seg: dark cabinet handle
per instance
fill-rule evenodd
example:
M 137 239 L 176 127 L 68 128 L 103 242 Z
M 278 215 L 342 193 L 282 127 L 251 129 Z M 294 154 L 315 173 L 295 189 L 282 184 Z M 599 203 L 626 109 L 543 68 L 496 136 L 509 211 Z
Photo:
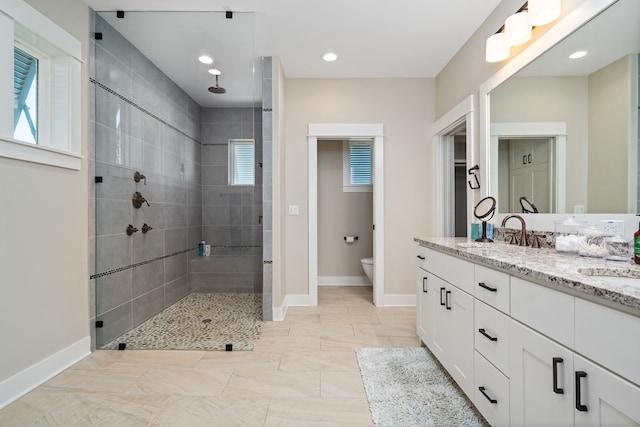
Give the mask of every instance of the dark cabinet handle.
M 497 404 L 497 400 L 490 397 L 489 397 L 485 391 L 485 387 L 481 386 L 478 389 L 485 397 L 489 402 L 493 404 Z
M 497 292 L 497 288 L 493 288 L 487 285 L 483 282 L 479 282 L 478 285 L 478 286 L 490 291 L 491 292 Z
M 426 293 L 427 293 L 427 282 L 428 278 L 427 277 L 423 277 L 422 281 L 423 283 L 423 292 Z
M 528 154 L 527 158 L 528 160 L 529 165 L 532 161 L 532 154 Z
M 445 303 L 443 299 L 443 291 L 445 291 L 445 289 L 446 288 L 442 287 L 440 289 L 440 304 L 441 306 L 445 306 Z
M 450 305 L 450 301 L 449 297 L 451 293 L 451 291 L 446 291 L 445 296 L 445 306 L 447 310 L 451 310 L 452 309 Z
M 554 357 L 552 360 L 553 366 L 553 389 L 554 393 L 559 394 L 564 394 L 564 392 L 563 388 L 559 388 L 557 385 L 558 369 L 558 364 L 564 363 L 563 362 L 563 358 L 558 357 Z
M 523 155 L 523 160 L 522 158 L 523 165 L 526 165 L 526 155 Z
M 587 373 L 583 371 L 575 371 L 575 406 L 578 411 L 584 412 L 588 412 L 587 406 L 581 403 L 581 379 L 587 377 Z
M 485 329 L 483 328 L 481 328 L 478 330 L 480 334 L 481 334 L 491 341 L 497 341 L 498 339 L 497 337 L 493 337 L 486 333 Z
M 425 260 L 426 259 L 425 257 L 421 255 L 417 255 L 417 258 L 421 260 Z

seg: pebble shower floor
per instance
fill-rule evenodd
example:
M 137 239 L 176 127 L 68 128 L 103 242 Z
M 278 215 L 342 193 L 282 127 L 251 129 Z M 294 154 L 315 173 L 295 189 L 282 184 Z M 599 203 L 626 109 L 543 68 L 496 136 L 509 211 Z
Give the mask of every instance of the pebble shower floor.
M 128 350 L 160 349 L 175 350 L 227 350 L 230 343 L 233 350 L 252 350 L 262 330 L 262 294 L 246 293 L 193 293 L 154 316 L 131 331 L 117 338 L 101 348 L 106 349 L 118 349 L 121 343 L 125 343 Z

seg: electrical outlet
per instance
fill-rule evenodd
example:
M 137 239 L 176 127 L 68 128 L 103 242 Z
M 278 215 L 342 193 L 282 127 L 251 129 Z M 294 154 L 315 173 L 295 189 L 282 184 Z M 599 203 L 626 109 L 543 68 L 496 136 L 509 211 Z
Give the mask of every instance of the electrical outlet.
M 600 220 L 601 227 L 610 234 L 614 235 L 623 236 L 625 231 L 624 228 L 624 220 Z

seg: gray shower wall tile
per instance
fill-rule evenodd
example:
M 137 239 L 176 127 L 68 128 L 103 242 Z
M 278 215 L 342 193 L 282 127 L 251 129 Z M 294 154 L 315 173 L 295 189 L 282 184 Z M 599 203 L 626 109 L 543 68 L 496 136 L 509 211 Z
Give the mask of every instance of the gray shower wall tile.
M 187 266 L 187 256 L 186 252 L 181 254 L 175 255 L 169 257 L 165 259 L 165 282 L 168 283 L 182 277 L 187 275 L 188 271 Z
M 244 123 L 240 125 L 240 138 L 243 139 L 255 139 L 257 132 L 252 123 L 251 123 L 246 124 Z
M 238 226 L 242 225 L 242 206 L 202 206 L 202 224 L 205 226 L 226 226 L 224 225 Z
M 262 247 L 263 255 L 263 259 L 266 261 L 272 261 L 273 259 L 272 245 L 273 233 L 271 230 L 263 230 L 263 249 Z
M 162 94 L 164 87 L 164 73 L 135 47 L 132 47 L 131 52 L 131 70 L 147 82 L 155 92 Z
M 158 258 L 163 257 L 165 253 L 165 231 L 154 226 L 150 225 L 154 228 L 146 233 L 139 232 L 132 235 L 132 263 L 134 264 L 151 260 Z M 140 229 L 142 228 L 142 224 L 138 223 L 135 226 Z M 135 270 L 142 267 L 136 267 Z
M 216 123 L 242 123 L 242 108 L 203 108 L 201 119 L 203 124 Z
M 104 272 L 119 268 L 125 267 L 131 264 L 131 242 L 129 236 L 126 235 L 123 228 L 122 234 L 101 236 L 96 236 L 96 248 L 97 252 L 96 269 L 98 273 Z
M 228 165 L 229 160 L 228 157 L 228 144 L 226 143 L 216 145 L 210 145 L 204 144 L 202 147 L 202 165 L 205 166 L 215 165 L 220 166 Z
M 132 300 L 133 322 L 133 327 L 135 328 L 150 318 L 164 309 L 164 289 L 160 288 Z
M 163 98 L 162 92 L 156 88 L 153 84 L 145 80 L 144 76 L 134 74 L 132 79 L 133 83 L 132 96 L 131 102 L 132 101 L 143 109 L 156 114 L 162 110 Z
M 185 141 L 186 137 L 181 133 L 175 129 L 166 125 L 164 128 L 164 148 L 165 152 L 175 155 L 181 158 L 184 158 L 185 146 Z
M 131 54 L 132 46 L 130 42 L 125 38 L 101 17 L 98 15 L 95 22 L 95 31 L 103 33 L 103 39 L 96 41 L 97 46 L 98 46 L 110 53 L 129 68 L 131 67 Z M 102 66 L 102 58 L 96 58 L 98 65 Z
M 171 180 L 172 181 L 165 186 L 165 202 L 167 203 L 188 204 L 188 191 L 186 191 L 186 186 L 184 182 L 177 181 Z M 179 184 L 183 185 L 173 185 L 174 183 Z
M 144 142 L 143 141 L 142 148 L 142 169 L 147 173 L 161 174 L 163 171 L 163 150 L 157 146 Z
M 102 314 L 97 317 L 98 320 L 102 320 L 105 325 L 101 328 L 96 328 L 96 340 L 98 344 L 106 344 L 123 334 L 129 331 L 133 328 L 132 311 L 131 303 L 127 303 L 108 312 Z
M 189 205 L 196 205 L 201 206 L 203 201 L 203 186 L 199 184 L 193 183 L 189 183 L 187 191 L 187 197 Z
M 272 98 L 272 92 L 273 84 L 272 79 L 263 79 L 263 93 L 262 91 L 263 96 L 263 100 L 262 102 L 263 108 L 271 109 L 273 105 Z
M 202 226 L 189 226 L 188 229 L 188 248 L 195 248 L 198 246 L 199 242 L 203 240 L 203 235 Z M 194 250 L 192 256 L 197 256 L 197 250 Z
M 165 229 L 165 254 L 171 254 L 176 253 L 190 248 L 188 241 L 188 230 L 185 226 L 180 228 Z
M 208 244 L 219 246 L 223 245 L 226 246 L 240 246 L 242 243 L 242 226 L 211 226 L 203 225 L 202 227 L 203 237 Z M 214 249 L 212 246 L 212 252 Z M 236 253 L 242 253 L 240 251 Z
M 242 138 L 242 124 L 238 122 L 230 123 L 222 122 L 224 123 L 202 123 L 202 131 L 201 142 L 205 144 L 208 143 L 227 143 L 229 139 L 237 139 Z
M 96 80 L 103 85 L 120 95 L 128 99 L 132 98 L 132 88 L 133 82 L 129 63 L 122 61 L 120 56 L 116 57 L 104 49 L 102 44 L 97 44 L 96 49 L 96 54 L 97 60 L 100 64 L 96 69 Z
M 164 260 L 162 259 L 139 266 L 134 268 L 132 273 L 133 285 L 133 299 L 155 290 L 162 289 L 165 283 L 164 276 Z
M 215 166 L 202 166 L 202 184 L 206 186 L 214 186 L 212 185 L 223 186 L 228 185 L 228 168 L 226 164 L 225 165 Z
M 172 228 L 183 228 L 188 226 L 188 205 L 184 204 L 179 204 L 165 203 L 165 226 L 167 229 Z
M 116 234 L 125 232 L 127 227 L 132 221 L 132 213 L 133 207 L 131 203 L 127 201 L 108 199 L 98 199 L 96 202 L 97 211 L 101 214 L 97 216 L 96 225 L 96 231 L 98 236 Z
M 142 169 L 143 163 L 143 144 L 141 139 L 137 138 L 129 137 L 129 154 L 128 158 L 129 160 L 127 164 L 131 167 L 137 169 Z
M 166 151 L 163 153 L 164 159 L 164 172 L 166 177 L 174 179 L 179 179 L 183 180 L 185 176 L 186 167 L 180 155 L 175 155 Z
M 144 205 L 139 209 L 133 209 L 132 218 L 132 223 L 139 229 L 141 229 L 144 222 L 155 229 L 151 231 L 157 231 L 165 228 L 165 213 L 164 204 L 154 202 L 149 206 Z
M 242 189 L 239 187 L 234 187 L 226 185 L 206 185 L 202 187 L 203 205 L 214 205 L 219 206 L 238 205 L 242 205 Z
M 155 118 L 145 114 L 142 119 L 143 123 L 143 140 L 147 143 L 152 145 L 162 150 L 164 146 L 164 139 L 165 125 L 160 122 Z
M 185 275 L 165 285 L 165 308 L 175 303 L 186 296 L 189 291 L 189 284 L 188 277 Z
M 202 211 L 203 209 L 201 205 L 188 205 L 188 227 L 197 226 L 202 226 Z
M 272 57 L 263 57 L 262 60 L 262 75 L 263 81 L 266 79 L 271 79 L 272 77 Z
M 98 316 L 126 303 L 132 299 L 133 291 L 132 272 L 130 269 L 97 278 L 96 280 L 97 310 Z
M 266 231 L 270 231 L 273 229 L 272 202 L 264 202 L 262 206 L 263 210 L 263 230 Z

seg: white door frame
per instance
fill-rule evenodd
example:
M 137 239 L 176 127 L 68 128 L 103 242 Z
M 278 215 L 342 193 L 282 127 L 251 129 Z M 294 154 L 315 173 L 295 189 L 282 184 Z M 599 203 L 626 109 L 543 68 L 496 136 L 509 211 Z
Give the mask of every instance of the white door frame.
M 451 170 L 453 163 L 453 154 L 452 144 L 453 140 L 450 133 L 464 122 L 466 127 L 466 158 L 467 166 L 472 166 L 478 163 L 474 147 L 475 134 L 473 125 L 474 121 L 474 97 L 471 95 L 436 121 L 433 127 L 433 141 L 435 146 L 436 172 L 436 196 L 435 200 L 440 201 L 440 207 L 436 213 L 436 230 L 437 236 L 450 237 L 454 235 L 453 211 L 455 206 L 453 188 L 455 187 L 454 176 Z M 471 237 L 471 222 L 474 204 L 474 191 L 467 187 L 467 235 Z M 480 169 L 479 173 L 487 173 Z
M 374 248 L 373 301 L 376 306 L 384 305 L 384 173 L 383 124 L 315 123 L 309 123 L 308 128 L 308 196 L 309 246 L 308 250 L 309 292 L 309 305 L 317 306 L 318 284 L 318 224 L 317 189 L 318 174 L 317 169 L 317 148 L 318 140 L 326 139 L 330 140 L 356 138 L 369 138 L 373 140 L 373 217 L 375 228 L 373 236 Z

